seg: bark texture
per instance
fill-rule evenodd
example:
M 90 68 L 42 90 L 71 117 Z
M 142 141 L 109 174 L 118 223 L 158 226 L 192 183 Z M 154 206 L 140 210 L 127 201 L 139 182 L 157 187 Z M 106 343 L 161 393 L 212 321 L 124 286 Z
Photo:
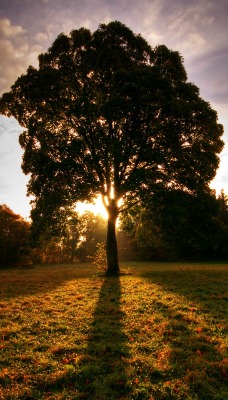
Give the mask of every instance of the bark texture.
M 118 251 L 116 235 L 116 223 L 118 215 L 118 208 L 115 202 L 113 201 L 112 201 L 108 208 L 108 217 L 107 238 L 106 246 L 107 254 L 107 275 L 118 275 L 120 271 L 119 267 L 118 258 Z

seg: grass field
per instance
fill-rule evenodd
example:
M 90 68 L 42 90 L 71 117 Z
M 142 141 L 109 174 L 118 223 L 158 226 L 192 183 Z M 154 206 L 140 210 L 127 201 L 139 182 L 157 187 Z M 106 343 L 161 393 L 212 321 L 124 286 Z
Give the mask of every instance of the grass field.
M 123 273 L 120 277 L 106 278 L 100 274 L 90 265 L 70 265 L 38 266 L 30 270 L 0 270 L 0 321 L 1 325 L 0 346 L 0 400 L 19 399 L 33 400 L 42 399 L 54 400 L 73 399 L 110 400 L 146 399 L 151 400 L 228 400 L 228 355 L 227 351 L 228 279 L 228 264 L 127 263 L 121 265 Z

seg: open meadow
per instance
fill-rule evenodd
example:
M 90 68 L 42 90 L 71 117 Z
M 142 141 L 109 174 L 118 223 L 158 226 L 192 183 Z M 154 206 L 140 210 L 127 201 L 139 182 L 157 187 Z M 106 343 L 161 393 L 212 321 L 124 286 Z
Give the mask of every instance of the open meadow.
M 93 265 L 86 264 L 39 266 L 29 269 L 0 269 L 0 400 L 35 400 L 39 399 L 54 400 L 67 399 L 118 400 L 142 399 L 153 400 L 228 400 L 228 363 L 227 340 L 228 290 L 228 264 L 154 263 L 132 263 L 121 263 L 122 273 L 120 277 L 106 277 L 97 271 Z

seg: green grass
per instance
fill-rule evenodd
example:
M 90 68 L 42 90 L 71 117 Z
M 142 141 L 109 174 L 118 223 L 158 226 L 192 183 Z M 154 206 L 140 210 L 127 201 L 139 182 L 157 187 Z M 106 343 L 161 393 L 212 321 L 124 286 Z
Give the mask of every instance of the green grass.
M 0 400 L 18 399 L 35 400 L 39 399 L 58 400 L 68 399 L 115 400 L 141 399 L 156 400 L 228 400 L 227 310 L 228 298 L 227 290 L 228 264 L 125 263 L 121 265 L 124 272 L 120 277 L 106 278 L 100 274 L 90 265 L 70 265 L 38 266 L 30 270 L 0 270 Z

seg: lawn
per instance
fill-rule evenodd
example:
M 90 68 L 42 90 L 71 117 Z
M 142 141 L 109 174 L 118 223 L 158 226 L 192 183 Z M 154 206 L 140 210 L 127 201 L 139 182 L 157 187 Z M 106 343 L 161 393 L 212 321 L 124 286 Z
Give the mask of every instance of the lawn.
M 0 270 L 0 400 L 18 399 L 35 400 L 39 399 L 54 400 L 66 399 L 117 400 L 143 399 L 154 400 L 228 400 L 227 310 L 228 306 L 228 264 L 148 263 L 123 263 L 121 267 L 123 272 L 120 277 L 105 277 L 89 264 L 69 265 L 37 266 L 31 269 Z

